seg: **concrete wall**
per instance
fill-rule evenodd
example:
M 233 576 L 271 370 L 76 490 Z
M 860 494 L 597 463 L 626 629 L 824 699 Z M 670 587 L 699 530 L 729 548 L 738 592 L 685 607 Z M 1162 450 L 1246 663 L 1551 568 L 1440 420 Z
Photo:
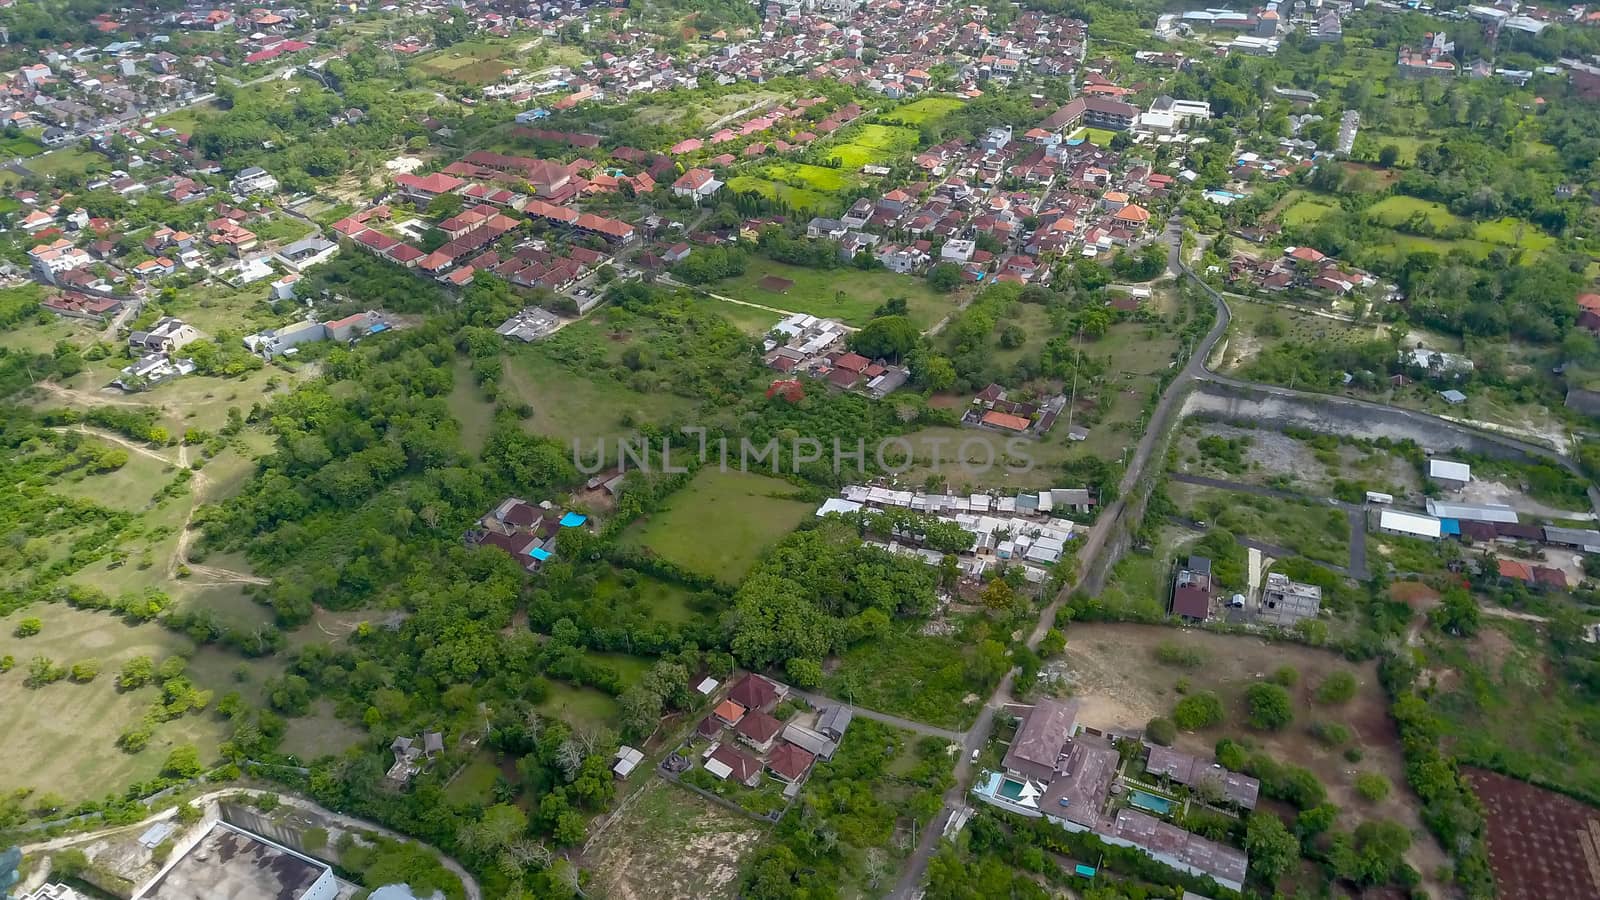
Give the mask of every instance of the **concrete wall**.
M 1425 449 L 1444 452 L 1460 449 L 1496 458 L 1519 460 L 1552 460 L 1569 467 L 1570 461 L 1549 449 L 1511 438 L 1489 434 L 1433 417 L 1395 408 L 1363 403 L 1332 395 L 1304 395 L 1291 391 L 1210 380 L 1197 383 L 1182 407 L 1184 417 L 1199 415 L 1266 428 L 1296 427 L 1316 432 L 1368 439 L 1414 440 Z

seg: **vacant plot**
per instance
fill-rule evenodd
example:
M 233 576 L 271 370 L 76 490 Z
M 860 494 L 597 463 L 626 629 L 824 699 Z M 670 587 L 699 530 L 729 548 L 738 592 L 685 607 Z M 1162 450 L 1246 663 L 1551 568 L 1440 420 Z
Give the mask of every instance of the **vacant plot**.
M 1082 623 L 1067 628 L 1066 672 L 1074 695 L 1081 703 L 1079 722 L 1092 727 L 1139 730 L 1153 717 L 1168 715 L 1181 696 L 1176 684 L 1182 679 L 1188 692 L 1215 691 L 1228 711 L 1225 724 L 1197 733 L 1181 732 L 1174 746 L 1209 759 L 1219 738 L 1230 737 L 1250 743 L 1278 761 L 1310 768 L 1328 791 L 1330 801 L 1342 808 L 1341 823 L 1348 828 L 1365 819 L 1388 818 L 1404 824 L 1419 836 L 1406 859 L 1421 872 L 1432 872 L 1446 860 L 1434 841 L 1424 835 L 1415 798 L 1405 787 L 1405 768 L 1394 725 L 1389 718 L 1375 663 L 1352 664 L 1332 652 L 1249 637 L 1142 625 Z M 1290 690 L 1296 719 L 1291 726 L 1279 732 L 1256 732 L 1244 726 L 1244 691 L 1286 665 L 1298 672 L 1298 683 Z M 1331 707 L 1313 702 L 1315 687 L 1334 672 L 1349 672 L 1359 683 L 1353 699 Z M 1318 720 L 1341 724 L 1352 733 L 1350 744 L 1363 750 L 1362 762 L 1353 766 L 1344 756 L 1345 746 L 1329 746 L 1311 736 L 1309 726 Z M 1362 771 L 1382 773 L 1395 787 L 1386 800 L 1374 804 L 1359 800 L 1354 791 L 1354 777 Z M 1187 668 L 1159 664 L 1155 653 L 1165 644 L 1198 663 Z
M 1236 536 L 1279 546 L 1312 560 L 1343 566 L 1349 562 L 1349 522 L 1344 511 L 1324 503 L 1302 502 L 1172 482 L 1167 490 L 1183 515 L 1214 527 L 1226 529 Z
M 585 378 L 577 375 L 568 367 L 547 356 L 541 343 L 514 348 L 504 367 L 500 384 L 508 399 L 527 403 L 534 413 L 522 423 L 527 430 L 563 441 L 581 440 L 587 443 L 602 439 L 609 441 L 635 433 L 632 422 L 668 421 L 692 408 L 692 401 L 671 394 L 639 392 L 622 383 L 606 377 Z
M 78 610 L 62 605 L 36 606 L 0 619 L 0 653 L 16 658 L 16 669 L 0 678 L 0 705 L 11 710 L 37 710 L 24 727 L 9 728 L 0 737 L 0 750 L 10 762 L 0 774 L 0 790 L 30 788 L 59 795 L 73 802 L 98 798 L 156 774 L 173 747 L 184 744 L 197 745 L 204 761 L 214 759 L 218 742 L 227 735 L 228 725 L 209 712 L 158 725 L 148 747 L 137 754 L 126 754 L 114 745 L 119 735 L 137 725 L 161 694 L 155 685 L 123 693 L 115 688 L 115 674 L 130 658 L 145 655 L 157 660 L 194 651 L 192 642 L 155 624 L 131 626 L 105 613 Z M 64 666 L 95 659 L 100 665 L 100 675 L 91 683 L 79 684 L 64 680 L 33 690 L 24 685 L 28 661 L 40 655 Z M 32 638 L 17 638 L 13 633 L 18 622 L 30 616 L 42 620 L 43 630 Z M 225 692 L 229 685 L 197 682 L 197 686 Z
M 1339 210 L 1337 205 L 1308 197 L 1299 200 L 1284 210 L 1279 219 L 1283 225 L 1292 227 L 1313 224 L 1328 215 Z
M 1420 475 L 1404 458 L 1374 447 L 1340 442 L 1332 436 L 1319 437 L 1308 442 L 1274 430 L 1241 427 L 1224 423 L 1188 421 L 1175 442 L 1174 471 L 1296 491 L 1317 497 L 1331 497 L 1339 480 L 1359 485 L 1361 490 L 1379 490 L 1407 500 L 1421 495 Z M 1233 446 L 1245 442 L 1237 457 L 1217 454 L 1218 446 L 1211 439 L 1219 439 Z
M 823 689 L 826 694 L 860 706 L 941 727 L 964 728 L 973 724 L 981 704 L 994 687 L 993 681 L 975 681 L 969 678 L 967 669 L 976 649 L 958 638 L 901 632 L 855 645 L 840 657 L 836 672 L 828 678 Z
M 1425 222 L 1438 230 L 1459 224 L 1462 220 L 1441 204 L 1402 195 L 1392 195 L 1369 207 L 1368 214 L 1372 220 L 1384 225 L 1395 226 L 1415 219 Z
M 870 124 L 863 126 L 846 141 L 827 147 L 823 152 L 830 157 L 838 159 L 843 169 L 852 171 L 869 164 L 887 162 L 906 155 L 916 148 L 919 141 L 919 133 L 913 129 Z
M 709 288 L 712 292 L 776 308 L 833 318 L 855 326 L 865 325 L 881 305 L 892 296 L 907 300 L 908 316 L 920 329 L 927 329 L 955 309 L 956 295 L 939 294 L 923 279 L 881 271 L 864 271 L 852 268 L 827 270 L 793 266 L 762 258 L 752 258 L 743 275 L 718 282 Z M 788 288 L 777 290 L 779 282 L 789 282 Z
M 883 117 L 884 121 L 901 123 L 912 126 L 918 126 L 926 122 L 939 121 L 964 106 L 964 102 L 956 98 L 932 96 L 918 99 L 895 110 Z
M 42 152 L 45 147 L 35 138 L 26 134 L 19 134 L 11 137 L 0 136 L 0 155 L 11 157 L 28 157 Z
M 156 118 L 153 123 L 160 127 L 169 127 L 181 134 L 193 134 L 201 125 L 221 116 L 223 112 L 208 101 L 207 103 L 181 108 Z
M 902 436 L 913 448 L 913 465 L 902 477 L 917 485 L 934 475 L 939 475 L 960 492 L 970 493 L 969 489 L 1004 488 L 1022 490 L 1055 486 L 1059 478 L 1059 465 L 1075 451 L 1065 438 L 1065 430 L 1041 440 L 1017 438 L 987 429 L 951 427 L 929 427 Z
M 623 540 L 672 563 L 730 585 L 737 584 L 767 549 L 813 514 L 813 504 L 791 498 L 796 490 L 785 482 L 753 473 L 715 470 L 708 466 L 697 474 L 689 485 L 668 499 L 660 510 L 643 518 L 624 532 Z
M 838 202 L 828 194 L 749 175 L 739 175 L 728 180 L 728 188 L 735 193 L 755 193 L 769 200 L 781 201 L 791 208 L 798 211 L 822 212 L 838 207 Z
M 547 698 L 535 708 L 543 715 L 559 719 L 576 728 L 587 728 L 614 727 L 620 711 L 616 699 L 598 689 L 586 687 L 576 687 L 560 682 L 550 682 Z
M 1369 135 L 1363 135 L 1363 144 L 1371 147 L 1373 151 L 1373 159 L 1386 145 L 1394 145 L 1399 151 L 1397 163 L 1403 166 L 1409 166 L 1415 163 L 1417 153 L 1426 142 L 1419 138 L 1410 136 L 1374 133 Z
M 285 720 L 285 733 L 280 749 L 306 763 L 329 755 L 336 755 L 355 744 L 368 738 L 367 732 L 338 718 L 330 701 L 322 701 L 315 706 L 312 714 Z
M 834 194 L 845 190 L 854 183 L 854 179 L 841 168 L 834 168 L 803 163 L 775 162 L 764 165 L 758 170 L 759 174 L 775 182 L 781 182 L 825 194 Z
M 1095 599 L 1101 607 L 1121 616 L 1149 621 L 1161 618 L 1166 612 L 1174 562 L 1180 556 L 1187 556 L 1188 547 L 1200 537 L 1187 530 L 1170 525 L 1162 528 L 1150 552 L 1132 552 L 1125 555 L 1117 563 L 1104 590 Z
M 513 48 L 499 43 L 470 41 L 460 43 L 421 58 L 414 63 L 414 67 L 430 74 L 466 84 L 484 84 L 498 79 L 505 70 L 516 66 L 511 60 Z
M 485 752 L 480 752 L 473 757 L 453 778 L 445 789 L 445 796 L 453 803 L 461 804 L 482 805 L 488 803 L 497 778 L 501 774 L 492 754 Z
M 454 366 L 452 390 L 449 401 L 450 410 L 459 425 L 462 446 L 473 455 L 480 453 L 493 423 L 494 407 L 475 383 L 468 364 L 463 360 L 458 360 Z
M 1505 900 L 1542 900 L 1558 897 L 1574 900 L 1600 900 L 1600 868 L 1595 855 L 1596 835 L 1600 835 L 1600 812 L 1568 797 L 1493 772 L 1470 768 L 1463 770 L 1485 809 L 1488 850 L 1498 895 Z
M 762 838 L 766 828 L 749 818 L 728 810 L 690 792 L 658 779 L 645 786 L 587 849 L 584 861 L 601 896 L 625 900 L 725 900 L 736 897 L 741 858 Z
M 26 168 L 41 176 L 49 178 L 69 174 L 86 174 L 93 171 L 108 171 L 112 168 L 108 160 L 101 154 L 76 147 L 63 147 L 30 159 L 25 164 Z
M 674 624 L 690 622 L 703 617 L 694 607 L 694 593 L 680 585 L 653 577 L 643 573 L 611 569 L 599 578 L 594 589 L 594 602 L 602 604 L 610 604 L 614 607 L 634 603 L 642 604 L 648 611 L 649 617 L 656 621 Z

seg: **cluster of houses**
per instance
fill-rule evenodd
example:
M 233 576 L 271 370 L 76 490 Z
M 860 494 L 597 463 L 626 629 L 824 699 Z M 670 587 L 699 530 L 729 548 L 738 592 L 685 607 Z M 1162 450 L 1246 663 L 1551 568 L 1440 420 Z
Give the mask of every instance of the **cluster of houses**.
M 158 319 L 147 329 L 131 331 L 128 340 L 129 352 L 135 356 L 135 361 L 120 372 L 112 384 L 128 393 L 146 390 L 164 381 L 191 373 L 196 369 L 192 360 L 179 355 L 178 351 L 202 337 L 199 331 L 180 319 L 166 316 Z
M 299 353 L 298 348 L 307 344 L 330 341 L 347 345 L 369 335 L 386 331 L 394 326 L 389 317 L 375 309 L 323 322 L 309 319 L 245 336 L 242 340 L 248 350 L 268 361 L 281 357 L 291 357 Z
M 839 322 L 806 314 L 793 314 L 776 324 L 763 342 L 764 362 L 769 368 L 789 379 L 804 376 L 824 381 L 839 390 L 857 390 L 874 399 L 882 399 L 905 385 L 911 376 L 907 366 L 882 360 L 872 360 L 843 348 L 850 329 Z
M 851 708 L 837 705 L 799 712 L 785 723 L 772 714 L 789 693 L 786 687 L 755 674 L 747 674 L 730 688 L 725 697 L 698 724 L 691 738 L 691 746 L 703 747 L 692 752 L 704 770 L 718 780 L 728 780 L 751 788 L 759 785 L 765 771 L 786 784 L 786 795 L 795 795 L 816 761 L 832 759 L 853 718 Z M 688 751 L 680 756 L 680 764 L 690 761 Z
M 1045 580 L 1046 568 L 1060 562 L 1081 527 L 1059 515 L 1091 515 L 1098 505 L 1090 489 L 1054 489 L 1003 496 L 986 492 L 962 496 L 902 490 L 880 485 L 846 485 L 838 497 L 826 500 L 817 511 L 819 518 L 833 514 L 849 515 L 868 510 L 906 510 L 958 525 L 973 536 L 971 545 L 958 556 L 958 567 L 967 577 L 978 578 L 992 565 L 1017 565 L 1032 583 Z M 918 556 L 931 565 L 940 565 L 945 554 L 922 546 L 924 538 L 908 528 L 902 528 L 874 543 L 896 553 Z
M 1261 258 L 1241 253 L 1235 254 L 1229 263 L 1226 277 L 1229 283 L 1239 288 L 1250 287 L 1269 293 L 1281 293 L 1289 291 L 1302 291 L 1338 298 L 1357 292 L 1369 293 L 1381 284 L 1375 275 L 1341 262 L 1309 246 L 1290 246 L 1277 258 Z
M 982 772 L 971 792 L 982 801 L 1023 816 L 1043 819 L 1070 832 L 1087 832 L 1112 845 L 1134 848 L 1179 871 L 1210 879 L 1234 891 L 1242 890 L 1249 859 L 1244 851 L 1184 830 L 1167 819 L 1177 806 L 1199 802 L 1218 810 L 1240 815 L 1255 808 L 1261 785 L 1254 779 L 1169 748 L 1147 745 L 1144 776 L 1162 783 L 1158 785 L 1123 777 L 1119 753 L 1106 734 L 1078 723 L 1079 702 L 1042 698 L 1031 706 L 1009 705 L 1002 711 L 1019 724 L 998 771 Z
M 391 744 L 390 748 L 395 760 L 386 774 L 386 779 L 391 785 L 400 786 L 406 785 L 418 774 L 425 770 L 432 761 L 444 752 L 443 733 L 425 730 L 419 737 L 397 736 Z
M 559 534 L 566 529 L 590 527 L 588 516 L 574 511 L 560 509 L 547 500 L 535 505 L 514 497 L 506 499 L 478 520 L 464 538 L 469 546 L 492 546 L 508 554 L 528 572 L 537 572 L 543 564 L 556 555 Z
M 1066 407 L 1068 400 L 1064 395 L 1055 395 L 1038 402 L 1009 399 L 1007 389 L 992 383 L 976 394 L 962 418 L 963 424 L 1010 434 L 1043 436 L 1049 432 Z M 1071 426 L 1068 437 L 1072 440 L 1086 440 L 1089 432 L 1080 426 Z

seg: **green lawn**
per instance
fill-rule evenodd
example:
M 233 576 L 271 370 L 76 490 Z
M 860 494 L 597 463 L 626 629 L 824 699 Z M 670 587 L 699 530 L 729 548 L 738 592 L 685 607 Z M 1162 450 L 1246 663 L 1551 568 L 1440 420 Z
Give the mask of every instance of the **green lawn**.
M 1374 149 L 1374 159 L 1385 145 L 1395 145 L 1400 151 L 1397 161 L 1399 165 L 1409 166 L 1415 163 L 1417 152 L 1426 142 L 1418 137 L 1373 133 L 1362 136 L 1367 138 Z
M 683 490 L 668 498 L 662 508 L 630 526 L 623 534 L 623 544 L 642 548 L 674 564 L 730 585 L 737 584 L 766 550 L 813 514 L 815 504 L 790 498 L 796 489 L 787 483 L 767 476 L 737 471 L 719 471 L 707 465 Z
M 635 427 L 624 422 L 664 422 L 693 408 L 692 401 L 665 393 L 641 393 L 612 378 L 584 378 L 549 356 L 547 345 L 538 343 L 512 348 L 505 362 L 500 386 L 505 399 L 529 403 L 534 415 L 523 423 L 528 430 L 564 441 L 582 439 L 588 447 L 597 439 L 611 440 L 633 434 Z M 549 340 L 554 341 L 580 326 L 573 325 Z
M 1285 210 L 1280 217 L 1281 223 L 1290 227 L 1312 224 L 1339 209 L 1336 205 L 1307 197 L 1300 200 Z
M 824 194 L 838 193 L 852 186 L 854 179 L 842 168 L 833 168 L 802 163 L 784 162 L 773 162 L 760 167 L 759 173 L 773 181 L 792 184 Z
M 153 122 L 159 126 L 172 128 L 182 134 L 193 134 L 201 125 L 221 116 L 223 111 L 208 103 L 204 105 L 182 108 L 156 118 Z
M 1081 138 L 1096 146 L 1103 147 L 1108 147 L 1117 133 L 1113 131 L 1104 129 L 1085 127 L 1076 131 L 1069 139 Z
M 868 164 L 888 161 L 907 155 L 916 148 L 920 136 L 916 130 L 909 128 L 869 124 L 854 130 L 846 141 L 826 148 L 823 152 L 828 155 L 839 158 L 845 171 L 854 170 Z
M 476 384 L 468 364 L 463 360 L 458 360 L 454 366 L 452 391 L 449 400 L 449 407 L 459 426 L 462 445 L 467 451 L 475 456 L 480 453 L 492 425 L 494 406 L 484 395 L 482 389 Z
M 13 137 L 6 137 L 0 136 L 0 155 L 11 157 L 27 157 L 35 155 L 43 151 L 44 147 L 39 141 L 23 133 Z
M 576 687 L 560 682 L 550 682 L 547 698 L 536 707 L 541 714 L 559 719 L 575 727 L 585 728 L 614 727 L 620 711 L 617 701 L 609 695 L 595 688 Z
M 920 98 L 897 109 L 884 116 L 885 121 L 901 123 L 912 126 L 918 126 L 926 122 L 942 119 L 965 105 L 964 101 L 951 97 L 932 96 Z
M 93 171 L 110 171 L 111 163 L 101 154 L 76 147 L 62 147 L 27 161 L 25 165 L 29 170 L 43 177 L 51 177 L 73 173 L 83 174 Z
M 753 256 L 743 275 L 715 283 L 708 288 L 712 292 L 775 308 L 837 319 L 847 324 L 861 326 L 870 321 L 875 310 L 892 296 L 907 299 L 909 319 L 924 331 L 955 310 L 956 294 L 939 294 L 924 279 L 881 270 L 864 271 L 851 268 L 826 270 L 799 267 Z M 778 292 L 759 287 L 759 281 L 769 276 L 785 279 L 793 283 L 786 291 Z
M 497 779 L 501 774 L 491 755 L 480 752 L 457 774 L 445 789 L 445 797 L 453 803 L 479 806 L 487 804 Z
M 321 701 L 310 715 L 286 719 L 284 738 L 280 748 L 282 752 L 292 755 L 307 763 L 325 756 L 335 755 L 368 738 L 365 731 L 338 718 L 330 701 Z
M 691 606 L 692 593 L 679 585 L 636 572 L 634 576 L 635 582 L 631 590 L 637 591 L 637 600 L 648 608 L 652 619 L 666 623 L 684 623 L 696 620 L 701 617 Z M 600 577 L 595 588 L 594 595 L 596 602 L 609 602 L 631 589 L 624 585 L 621 571 L 612 569 Z
M 16 658 L 18 668 L 0 678 L 0 704 L 13 711 L 32 709 L 39 713 L 0 735 L 0 750 L 10 762 L 0 774 L 0 790 L 30 788 L 63 796 L 72 802 L 101 798 L 133 782 L 154 777 L 171 749 L 184 743 L 198 746 L 203 760 L 214 760 L 219 742 L 227 736 L 228 724 L 209 712 L 158 725 L 148 747 L 137 754 L 126 754 L 114 745 L 118 735 L 136 726 L 160 694 L 155 686 L 120 693 L 115 686 L 115 674 L 128 659 L 145 654 L 156 660 L 194 651 L 189 639 L 154 624 L 131 626 L 106 613 L 79 610 L 59 605 L 37 605 L 0 620 L 0 653 Z M 65 680 L 35 690 L 23 686 L 28 660 L 40 655 L 66 666 L 92 659 L 101 663 L 101 674 L 90 684 L 78 684 Z M 41 619 L 45 625 L 41 633 L 25 640 L 12 635 L 18 621 L 29 616 Z M 227 684 L 197 680 L 197 686 L 222 693 L 232 688 Z
M 692 302 L 696 305 L 714 313 L 753 337 L 765 336 L 780 321 L 782 317 L 764 310 L 739 304 L 731 303 L 708 296 L 696 296 Z
M 818 213 L 828 211 L 839 204 L 828 194 L 780 183 L 750 175 L 738 175 L 728 180 L 728 188 L 736 193 L 755 193 L 770 200 L 781 200 L 794 210 Z
M 1419 214 L 1433 227 L 1441 229 L 1459 224 L 1462 220 L 1440 204 L 1403 195 L 1392 195 L 1373 205 L 1368 212 L 1370 218 L 1383 225 L 1394 226 L 1402 224 Z
M 826 679 L 823 689 L 824 694 L 877 711 L 892 714 L 939 727 L 964 728 L 974 721 L 983 701 L 993 687 L 993 683 L 976 684 L 967 677 L 967 664 L 974 648 L 953 637 L 937 637 L 904 632 L 856 645 L 841 655 L 838 671 Z

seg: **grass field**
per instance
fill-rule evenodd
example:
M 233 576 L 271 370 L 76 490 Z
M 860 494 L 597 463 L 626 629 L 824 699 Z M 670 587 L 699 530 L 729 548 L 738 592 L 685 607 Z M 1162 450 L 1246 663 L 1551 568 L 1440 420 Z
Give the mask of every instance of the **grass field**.
M 782 317 L 764 310 L 720 300 L 707 296 L 697 296 L 693 298 L 693 304 L 719 316 L 753 337 L 765 336 L 780 321 Z
M 637 591 L 638 600 L 647 606 L 653 619 L 667 623 L 683 623 L 693 621 L 701 616 L 691 607 L 691 592 L 677 584 L 661 580 L 642 573 L 634 573 L 635 582 L 632 589 Z M 594 599 L 598 602 L 606 602 L 631 589 L 623 583 L 621 571 L 612 569 L 600 578 L 595 586 Z
M 1349 525 L 1344 511 L 1322 504 L 1302 503 L 1180 483 L 1169 484 L 1168 492 L 1182 513 L 1188 517 L 1231 532 L 1237 537 L 1247 537 L 1286 548 L 1310 559 L 1345 566 L 1349 559 Z M 1237 590 L 1240 585 L 1227 585 Z
M 201 124 L 206 123 L 222 115 L 222 111 L 208 103 L 203 105 L 182 108 L 156 118 L 153 122 L 159 126 L 172 128 L 183 134 L 192 134 Z
M 93 171 L 110 171 L 111 163 L 101 154 L 76 147 L 63 147 L 27 161 L 25 165 L 29 170 L 43 177 L 53 177 L 72 173 L 83 174 Z
M 1022 490 L 1051 487 L 1059 474 L 1056 468 L 1072 454 L 1063 432 L 1041 441 L 1019 439 L 1013 447 L 1008 447 L 1010 436 L 986 429 L 951 427 L 929 427 L 903 435 L 913 448 L 913 466 L 902 476 L 915 485 L 936 474 L 947 480 L 955 490 L 968 493 L 972 490 L 995 488 Z
M 368 737 L 366 732 L 338 718 L 330 701 L 322 701 L 315 706 L 312 714 L 285 720 L 285 734 L 280 748 L 284 753 L 294 755 L 305 763 L 330 755 L 336 755 Z
M 543 344 L 532 344 L 514 348 L 506 359 L 500 385 L 506 399 L 529 403 L 534 414 L 523 423 L 528 430 L 564 441 L 579 439 L 589 442 L 599 439 L 611 440 L 632 434 L 635 428 L 624 423 L 625 417 L 635 421 L 667 421 L 691 408 L 690 400 L 663 393 L 642 393 L 614 380 L 577 377 L 568 367 L 549 357 Z M 576 324 L 564 330 L 599 329 L 596 325 Z
M 802 163 L 784 162 L 772 162 L 758 168 L 759 174 L 774 182 L 790 184 L 823 194 L 837 193 L 853 185 L 854 180 L 843 168 L 839 169 Z
M 156 659 L 193 652 L 195 646 L 186 638 L 154 624 L 130 626 L 106 613 L 76 610 L 64 605 L 37 605 L 0 620 L 0 654 L 15 656 L 18 668 L 0 678 L 0 704 L 11 710 L 31 709 L 37 713 L 0 736 L 0 748 L 10 761 L 0 776 L 0 790 L 29 787 L 76 801 L 102 797 L 132 782 L 153 777 L 173 747 L 190 743 L 199 748 L 202 760 L 212 760 L 229 727 L 209 711 L 159 725 L 147 749 L 128 755 L 114 746 L 118 735 L 136 725 L 160 694 L 154 685 L 131 692 L 117 692 L 114 675 L 127 660 L 144 654 Z M 41 655 L 65 666 L 92 659 L 101 663 L 101 675 L 86 685 L 64 680 L 35 690 L 23 686 L 28 659 Z M 29 616 L 44 621 L 41 634 L 21 640 L 12 634 L 18 621 Z M 197 686 L 225 692 L 230 685 L 197 682 Z
M 868 124 L 861 127 L 849 136 L 848 141 L 826 148 L 823 152 L 840 159 L 844 170 L 858 169 L 867 164 L 886 162 L 908 154 L 917 147 L 920 135 L 915 129 L 873 124 Z
M 1419 215 L 1435 228 L 1443 229 L 1459 224 L 1462 220 L 1450 212 L 1441 204 L 1402 195 L 1393 195 L 1380 201 L 1369 208 L 1368 214 L 1371 219 L 1381 224 L 1395 226 L 1406 222 Z
M 971 725 L 993 684 L 974 684 L 966 678 L 965 669 L 975 647 L 964 644 L 959 638 L 926 636 L 914 633 L 900 632 L 854 646 L 841 655 L 837 673 L 828 677 L 823 689 L 825 694 L 877 711 L 893 714 L 941 727 L 962 728 Z
M 1115 136 L 1116 132 L 1104 129 L 1085 127 L 1079 129 L 1068 138 L 1068 140 L 1081 138 L 1098 147 L 1108 147 Z
M 454 367 L 452 392 L 449 399 L 449 408 L 459 425 L 462 445 L 467 451 L 475 456 L 480 453 L 492 425 L 494 410 L 493 404 L 485 398 L 481 389 L 476 385 L 468 364 L 463 360 L 457 360 Z
M 1391 144 L 1399 148 L 1398 165 L 1409 166 L 1415 163 L 1417 153 L 1426 142 L 1418 137 L 1373 133 L 1369 135 L 1363 135 L 1364 143 L 1369 142 L 1373 150 L 1373 159 L 1383 147 Z
M 654 779 L 642 790 L 614 824 L 586 850 L 584 868 L 592 872 L 599 896 L 630 898 L 634 900 L 731 900 L 736 896 L 741 859 L 767 833 L 764 825 L 660 779 Z
M 931 96 L 920 98 L 889 113 L 883 117 L 884 121 L 901 123 L 912 126 L 917 126 L 927 122 L 940 120 L 964 106 L 964 101 L 950 97 Z
M 793 266 L 753 256 L 743 275 L 715 283 L 709 288 L 712 292 L 780 309 L 834 318 L 851 325 L 861 326 L 870 321 L 875 310 L 891 297 L 906 298 L 908 305 L 908 316 L 918 328 L 925 330 L 955 310 L 955 295 L 939 294 L 923 279 L 880 270 L 864 271 L 851 268 L 827 270 Z M 780 293 L 761 288 L 758 283 L 769 275 L 793 282 L 789 289 Z
M 1339 209 L 1336 205 L 1308 197 L 1299 200 L 1284 210 L 1278 219 L 1282 224 L 1291 227 L 1312 224 Z
M 467 764 L 454 778 L 445 789 L 445 797 L 453 803 L 459 804 L 482 805 L 489 803 L 492 789 L 501 773 L 490 754 L 481 751 L 471 759 Z
M 427 55 L 413 62 L 413 67 L 429 74 L 466 84 L 484 84 L 497 80 L 506 69 L 515 68 L 514 48 L 503 43 L 490 41 L 465 41 Z
M 812 515 L 814 504 L 789 498 L 796 490 L 785 482 L 758 474 L 735 471 L 722 472 L 708 467 L 699 472 L 687 486 L 669 498 L 660 510 L 631 525 L 623 534 L 623 543 L 643 548 L 672 563 L 729 584 L 737 584 L 768 548 Z
M 38 140 L 31 136 L 23 134 L 12 137 L 0 136 L 0 154 L 9 157 L 28 157 L 41 153 L 45 147 Z
M 736 193 L 755 193 L 770 200 L 780 200 L 797 211 L 823 212 L 832 209 L 839 204 L 826 193 L 797 187 L 750 175 L 738 175 L 728 180 L 728 188 Z
M 575 727 L 584 728 L 614 727 L 620 710 L 616 700 L 609 695 L 595 688 L 573 686 L 560 682 L 550 682 L 548 697 L 536 707 L 541 714 L 559 719 Z

